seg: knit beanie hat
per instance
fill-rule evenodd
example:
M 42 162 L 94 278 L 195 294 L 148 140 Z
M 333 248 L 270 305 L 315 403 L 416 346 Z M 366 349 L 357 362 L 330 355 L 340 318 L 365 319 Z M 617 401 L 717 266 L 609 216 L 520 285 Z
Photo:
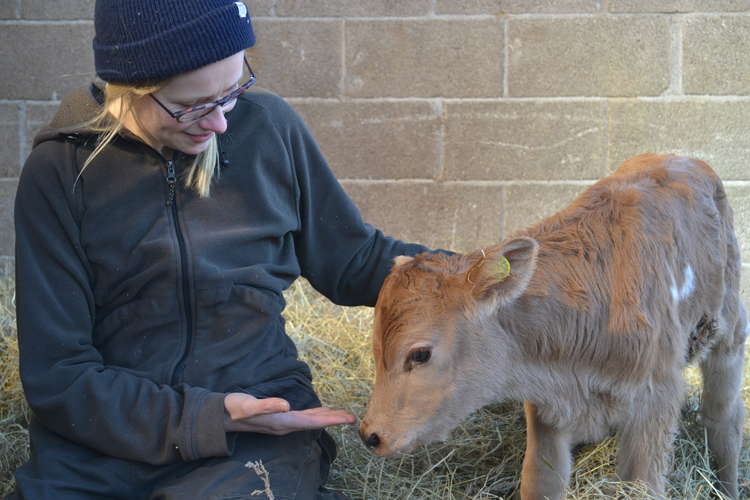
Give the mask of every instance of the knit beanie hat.
M 223 59 L 254 45 L 255 39 L 247 8 L 243 2 L 231 0 L 96 0 L 95 11 L 95 36 L 93 43 L 96 74 L 106 82 L 130 84 L 155 82 L 190 71 Z

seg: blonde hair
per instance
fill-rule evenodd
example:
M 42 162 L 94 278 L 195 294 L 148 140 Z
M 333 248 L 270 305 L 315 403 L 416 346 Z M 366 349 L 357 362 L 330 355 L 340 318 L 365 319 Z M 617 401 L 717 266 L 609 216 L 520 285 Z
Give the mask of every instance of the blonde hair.
M 94 149 L 84 163 L 78 177 L 124 128 L 124 117 L 133 112 L 133 105 L 136 100 L 156 91 L 163 87 L 167 81 L 147 86 L 138 86 L 108 83 L 104 87 L 105 100 L 101 110 L 96 116 L 81 126 L 100 134 Z M 219 175 L 219 151 L 217 137 L 213 134 L 206 150 L 198 154 L 188 168 L 183 180 L 186 188 L 192 189 L 201 197 L 209 197 L 211 181 Z M 137 120 L 137 116 L 132 117 Z

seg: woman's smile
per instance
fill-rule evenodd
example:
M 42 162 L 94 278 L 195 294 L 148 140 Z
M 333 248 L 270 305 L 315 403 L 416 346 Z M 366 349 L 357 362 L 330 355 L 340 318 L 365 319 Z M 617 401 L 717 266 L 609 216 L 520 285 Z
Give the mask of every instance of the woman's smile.
M 213 137 L 214 133 L 213 132 L 209 132 L 200 134 L 197 134 L 186 132 L 185 133 L 190 139 L 196 143 L 203 143 L 209 140 Z

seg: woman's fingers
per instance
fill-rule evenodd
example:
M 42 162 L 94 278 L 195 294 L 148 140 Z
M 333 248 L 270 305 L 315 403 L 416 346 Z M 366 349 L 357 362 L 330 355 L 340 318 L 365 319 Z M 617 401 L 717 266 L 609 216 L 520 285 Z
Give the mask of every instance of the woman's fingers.
M 353 424 L 356 420 L 355 416 L 344 410 L 320 407 L 301 411 L 289 412 L 285 417 L 292 419 L 299 425 L 305 425 L 309 428 L 321 428 L 334 425 L 349 424 Z
M 224 406 L 231 420 L 235 421 L 259 415 L 289 411 L 289 404 L 286 400 L 279 398 L 274 398 L 258 399 L 250 395 L 243 393 L 228 393 L 224 399 Z
M 253 398 L 243 402 L 243 407 L 246 418 L 261 415 L 275 413 L 281 413 L 288 412 L 290 409 L 289 403 L 285 400 L 280 398 L 272 398 L 258 399 L 250 397 Z
M 321 429 L 332 425 L 353 424 L 357 419 L 347 411 L 327 408 L 314 408 L 306 410 L 264 414 L 248 418 L 235 422 L 232 430 L 236 430 L 281 435 L 303 430 Z

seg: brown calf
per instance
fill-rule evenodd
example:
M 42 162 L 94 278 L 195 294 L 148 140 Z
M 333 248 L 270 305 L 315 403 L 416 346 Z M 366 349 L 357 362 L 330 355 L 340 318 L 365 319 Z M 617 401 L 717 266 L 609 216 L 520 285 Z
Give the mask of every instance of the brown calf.
M 510 399 L 524 401 L 528 435 L 521 482 L 522 499 L 561 499 L 570 474 L 572 445 L 603 439 L 611 430 L 619 431 L 618 474 L 622 480 L 644 480 L 656 495 L 663 495 L 679 413 L 684 396 L 683 370 L 692 360 L 700 363 L 704 386 L 702 415 L 721 487 L 729 496 L 738 497 L 737 474 L 744 410 L 740 392 L 747 319 L 738 295 L 740 258 L 731 213 L 721 181 L 705 162 L 674 156 L 643 155 L 625 162 L 615 173 L 590 187 L 564 210 L 490 248 L 467 255 L 423 254 L 414 258 L 400 256 L 382 288 L 375 310 L 374 354 L 376 361 L 375 388 L 360 430 L 361 438 L 381 456 L 445 437 L 469 413 L 488 403 Z

